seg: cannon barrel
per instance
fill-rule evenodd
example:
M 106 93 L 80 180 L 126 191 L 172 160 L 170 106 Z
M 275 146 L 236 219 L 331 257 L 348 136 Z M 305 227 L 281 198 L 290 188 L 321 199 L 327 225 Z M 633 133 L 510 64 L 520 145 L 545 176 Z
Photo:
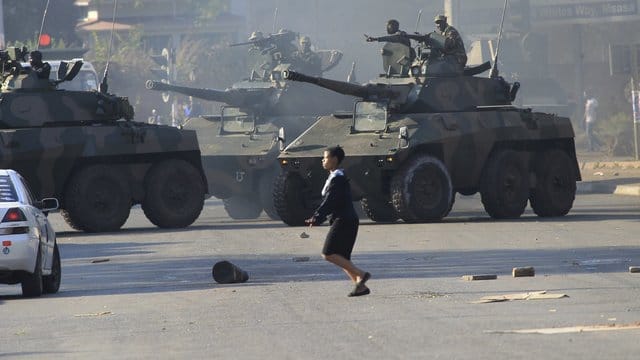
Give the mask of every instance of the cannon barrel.
M 219 102 L 225 103 L 229 105 L 241 107 L 248 107 L 255 106 L 262 103 L 267 96 L 270 89 L 249 90 L 243 89 L 215 90 L 211 89 L 195 88 L 173 85 L 150 80 L 145 83 L 146 89 L 158 91 L 173 92 L 185 95 L 204 100 Z
M 398 94 L 386 85 L 380 84 L 359 85 L 350 83 L 305 75 L 294 71 L 283 71 L 283 78 L 287 80 L 293 81 L 310 83 L 341 94 L 354 96 L 367 100 L 392 99 L 398 96 Z

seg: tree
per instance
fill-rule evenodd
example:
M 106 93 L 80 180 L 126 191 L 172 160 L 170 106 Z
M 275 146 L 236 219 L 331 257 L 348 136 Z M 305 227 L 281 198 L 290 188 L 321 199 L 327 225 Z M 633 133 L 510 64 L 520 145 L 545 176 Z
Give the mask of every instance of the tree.
M 36 40 L 39 32 L 47 0 L 4 0 L 3 3 L 5 34 L 6 41 L 14 43 L 17 42 L 25 43 Z M 74 4 L 75 0 L 56 0 L 50 2 L 47 17 L 44 24 L 43 32 L 50 34 L 54 40 L 61 41 L 67 44 L 78 44 L 79 40 L 75 33 L 75 25 L 79 17 L 79 13 L 78 9 Z

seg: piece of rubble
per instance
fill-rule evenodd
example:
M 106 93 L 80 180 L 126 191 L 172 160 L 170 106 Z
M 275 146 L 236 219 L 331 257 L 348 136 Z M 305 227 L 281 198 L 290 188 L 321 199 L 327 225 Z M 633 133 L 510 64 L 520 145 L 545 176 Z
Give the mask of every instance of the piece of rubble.
M 520 293 L 500 295 L 494 295 L 482 297 L 480 300 L 471 303 L 478 304 L 512 301 L 521 300 L 540 300 L 559 299 L 563 298 L 568 297 L 568 295 L 559 293 L 557 294 L 550 294 L 545 291 L 538 291 L 536 292 Z
M 112 312 L 110 311 L 102 311 L 104 312 L 91 313 L 79 314 L 75 314 L 74 317 L 96 317 L 108 315 L 112 315 Z
M 468 281 L 487 280 L 495 280 L 497 279 L 497 275 L 493 274 L 481 274 L 477 275 L 466 275 L 462 276 L 462 279 Z
M 300 238 L 304 238 L 302 239 L 308 238 L 311 236 L 309 235 L 305 232 L 303 232 L 300 234 Z
M 516 330 L 483 331 L 486 333 L 499 334 L 536 334 L 549 335 L 573 333 L 595 332 L 606 331 L 632 330 L 636 330 L 640 329 L 640 323 L 636 323 L 634 324 L 612 324 L 600 325 L 578 326 L 555 328 L 522 329 Z
M 629 269 L 629 273 L 640 273 L 640 266 L 630 266 Z
M 513 277 L 534 277 L 535 275 L 535 271 L 534 267 L 516 267 L 512 269 L 512 273 Z

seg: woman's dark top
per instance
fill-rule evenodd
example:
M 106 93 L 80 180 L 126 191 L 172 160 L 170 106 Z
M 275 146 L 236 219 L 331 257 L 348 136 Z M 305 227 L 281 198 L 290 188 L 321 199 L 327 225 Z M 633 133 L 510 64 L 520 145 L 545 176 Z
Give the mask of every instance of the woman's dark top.
M 328 187 L 326 183 L 323 191 L 323 201 L 317 209 L 314 215 L 317 225 L 321 224 L 329 217 L 330 222 L 333 222 L 336 218 L 351 219 L 358 218 L 354 208 L 349 181 L 340 169 L 332 172 L 328 180 Z
M 351 193 L 349 182 L 341 170 L 336 170 L 331 173 L 323 191 L 323 201 L 314 214 L 315 221 L 315 225 L 321 224 L 329 217 L 331 228 L 324 243 L 323 254 L 326 255 L 338 254 L 350 260 L 357 233 L 359 224 L 359 220 L 354 208 Z

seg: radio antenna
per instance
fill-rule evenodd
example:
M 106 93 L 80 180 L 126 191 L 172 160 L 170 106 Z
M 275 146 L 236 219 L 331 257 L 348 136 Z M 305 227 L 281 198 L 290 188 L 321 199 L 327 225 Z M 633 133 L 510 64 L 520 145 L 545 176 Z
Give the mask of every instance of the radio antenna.
M 103 76 L 100 86 L 100 93 L 108 93 L 108 82 L 107 80 L 111 57 L 112 53 L 112 49 L 114 38 L 115 28 L 115 24 L 117 12 L 117 8 L 118 0 L 114 0 L 113 14 L 112 19 L 112 26 L 109 43 L 107 57 L 107 62 L 105 66 L 105 70 Z
M 420 24 L 421 23 L 421 19 L 423 11 L 423 9 L 420 9 L 418 15 L 416 24 L 415 33 L 418 33 Z
M 278 10 L 277 6 L 274 11 L 273 25 L 273 29 L 272 33 L 275 34 L 277 30 L 278 11 Z
M 508 5 L 508 0 L 505 0 L 505 2 L 502 14 L 502 18 L 497 41 L 496 51 L 494 55 L 493 61 L 493 65 L 490 72 L 490 78 L 495 78 L 499 76 L 498 63 L 498 59 L 500 50 L 501 40 L 502 39 L 505 17 Z
M 47 14 L 50 1 L 51 0 L 47 0 L 42 19 L 37 41 L 36 50 L 39 50 L 41 36 L 42 36 L 45 21 Z

